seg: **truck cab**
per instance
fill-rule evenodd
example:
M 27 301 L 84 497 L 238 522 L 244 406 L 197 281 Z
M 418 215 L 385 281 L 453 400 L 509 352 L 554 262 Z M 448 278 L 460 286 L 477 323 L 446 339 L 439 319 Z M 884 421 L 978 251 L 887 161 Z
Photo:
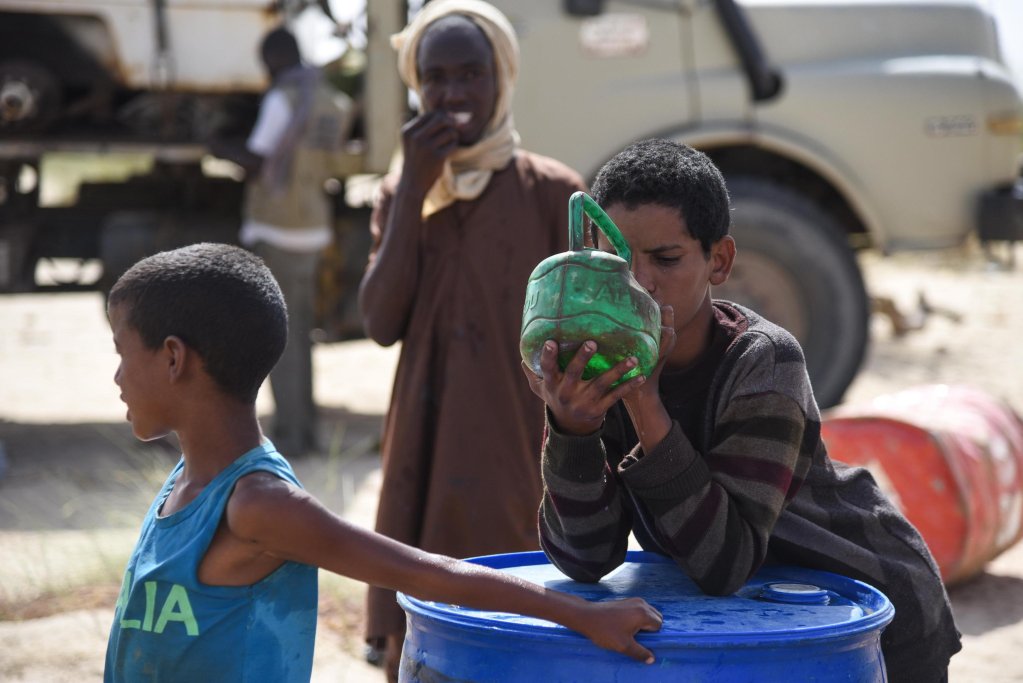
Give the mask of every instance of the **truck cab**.
M 984 240 L 1017 240 L 1023 233 L 1023 214 L 1017 182 L 1023 133 L 1023 101 L 1001 54 L 995 20 L 977 0 L 493 0 L 515 26 L 521 45 L 521 72 L 512 108 L 524 148 L 563 160 L 590 180 L 604 162 L 629 143 L 654 136 L 674 138 L 707 152 L 724 172 L 732 199 L 738 255 L 731 280 L 714 295 L 750 305 L 794 333 L 802 344 L 819 405 L 837 404 L 861 365 L 868 343 L 870 303 L 857 261 L 857 249 L 872 248 L 886 252 L 950 247 L 975 235 Z M 0 0 L 0 138 L 31 141 L 33 128 L 84 120 L 142 121 L 133 131 L 199 146 L 209 126 L 243 129 L 264 84 L 254 50 L 264 31 L 300 11 L 324 6 L 312 0 L 292 0 L 272 6 L 261 0 Z M 365 72 L 359 94 L 361 140 L 354 140 L 346 175 L 384 173 L 396 148 L 398 127 L 409 111 L 387 38 L 407 22 L 406 3 L 375 1 L 366 4 Z M 11 203 L 0 200 L 0 240 L 38 257 L 52 248 L 39 246 L 39 219 L 22 217 L 19 239 L 12 238 Z M 58 50 L 51 38 L 24 38 L 41 29 L 66 40 Z M 361 267 L 346 271 L 354 291 Z M 33 93 L 35 115 L 24 105 L 26 91 Z

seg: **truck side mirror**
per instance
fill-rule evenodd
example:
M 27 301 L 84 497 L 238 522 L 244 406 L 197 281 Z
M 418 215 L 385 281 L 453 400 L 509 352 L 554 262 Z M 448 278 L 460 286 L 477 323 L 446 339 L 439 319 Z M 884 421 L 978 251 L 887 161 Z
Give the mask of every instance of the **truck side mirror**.
M 563 10 L 568 14 L 574 16 L 595 16 L 604 12 L 604 0 L 562 0 Z

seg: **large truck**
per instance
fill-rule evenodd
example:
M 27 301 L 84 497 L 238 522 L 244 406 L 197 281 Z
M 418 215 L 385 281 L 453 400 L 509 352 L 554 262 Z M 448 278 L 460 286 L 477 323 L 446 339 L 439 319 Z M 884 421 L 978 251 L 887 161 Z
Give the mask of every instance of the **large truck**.
M 522 53 L 521 74 L 514 101 L 515 120 L 525 147 L 560 159 L 591 179 L 606 159 L 631 142 L 656 135 L 678 139 L 707 152 L 724 172 L 734 204 L 733 228 L 739 251 L 731 281 L 714 294 L 749 304 L 793 332 L 804 347 L 815 393 L 822 408 L 837 404 L 862 363 L 868 342 L 870 302 L 857 261 L 857 249 L 873 248 L 884 253 L 955 246 L 968 239 L 1016 241 L 1023 233 L 1023 185 L 1018 185 L 1023 119 L 1021 94 L 1001 53 L 995 21 L 978 1 L 956 0 L 493 0 L 518 30 Z M 247 133 L 266 83 L 256 53 L 264 31 L 308 12 L 330 13 L 325 0 L 0 0 L 0 292 L 102 287 L 135 259 L 150 251 L 200 239 L 234 240 L 240 220 L 241 179 L 211 172 L 206 145 L 211 136 Z M 375 0 L 364 5 L 366 43 L 346 56 L 365 68 L 347 81 L 360 111 L 354 135 L 339 161 L 337 203 L 339 245 L 328 258 L 323 289 L 323 325 L 330 339 L 359 335 L 353 295 L 365 261 L 367 207 L 351 200 L 353 184 L 386 172 L 398 144 L 398 129 L 410 110 L 387 38 L 408 20 L 407 2 Z M 150 154 L 147 171 L 116 182 L 83 183 L 69 206 L 40 206 L 39 187 L 48 157 L 77 151 L 99 156 L 125 150 Z M 102 265 L 95 282 L 72 278 L 47 285 L 36 277 L 38 263 L 60 258 Z

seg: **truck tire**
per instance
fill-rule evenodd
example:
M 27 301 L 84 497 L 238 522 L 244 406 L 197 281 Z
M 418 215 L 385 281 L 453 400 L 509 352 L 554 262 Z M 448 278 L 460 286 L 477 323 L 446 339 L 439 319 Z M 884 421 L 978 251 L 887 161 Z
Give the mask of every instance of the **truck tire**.
M 147 211 L 113 211 L 102 221 L 99 234 L 99 255 L 103 270 L 98 283 L 98 288 L 106 298 L 117 279 L 137 261 L 158 251 L 158 238 L 161 227 L 161 218 L 158 213 Z
M 729 282 L 714 289 L 714 296 L 746 305 L 790 331 L 802 346 L 817 403 L 822 409 L 837 405 L 861 366 L 868 342 L 869 322 L 869 302 L 862 276 L 854 254 L 837 222 L 812 201 L 777 183 L 747 176 L 737 176 L 727 180 L 733 206 L 732 232 L 737 243 L 737 257 Z
M 59 81 L 50 70 L 40 63 L 27 60 L 9 59 L 0 61 L 0 133 L 15 133 L 38 132 L 45 130 L 59 115 L 61 107 L 61 87 Z
M 137 210 L 118 210 L 110 213 L 102 220 L 99 236 L 99 255 L 104 270 L 97 284 L 100 291 L 106 296 L 113 285 L 120 276 L 140 259 L 164 251 L 202 242 L 213 242 L 237 244 L 238 222 L 233 216 L 224 216 L 215 212 L 184 212 Z

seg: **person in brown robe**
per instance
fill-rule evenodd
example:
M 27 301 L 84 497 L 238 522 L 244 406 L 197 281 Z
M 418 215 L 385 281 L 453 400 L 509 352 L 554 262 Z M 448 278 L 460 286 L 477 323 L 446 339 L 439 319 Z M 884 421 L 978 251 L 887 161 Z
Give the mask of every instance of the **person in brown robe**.
M 365 331 L 382 346 L 403 342 L 382 441 L 383 477 L 375 530 L 424 550 L 463 557 L 538 549 L 537 512 L 542 494 L 539 459 L 544 419 L 543 405 L 522 380 L 518 344 L 526 283 L 532 270 L 543 258 L 568 249 L 568 200 L 573 192 L 587 189 L 580 175 L 558 161 L 520 149 L 509 107 L 518 61 L 516 37 L 505 17 L 488 4 L 474 0 L 434 0 L 396 37 L 402 78 L 419 96 L 422 112 L 403 127 L 401 172 L 385 179 L 370 223 L 374 241 L 359 297 Z M 369 589 L 366 643 L 384 650 L 388 678 L 396 679 L 406 618 L 391 591 Z

